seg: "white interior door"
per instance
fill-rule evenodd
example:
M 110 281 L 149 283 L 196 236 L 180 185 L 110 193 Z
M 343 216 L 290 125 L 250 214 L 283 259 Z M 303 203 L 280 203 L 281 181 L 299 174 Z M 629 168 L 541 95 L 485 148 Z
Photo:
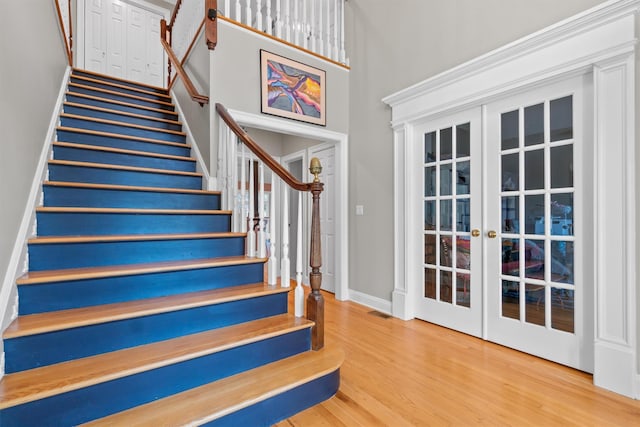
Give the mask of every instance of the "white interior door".
M 112 0 L 106 4 L 108 8 L 107 34 L 107 65 L 106 74 L 122 78 L 126 78 L 125 65 L 127 61 L 126 54 L 125 19 L 126 21 L 126 4 L 117 0 Z
M 422 256 L 423 280 L 416 297 L 416 317 L 473 335 L 480 336 L 482 332 L 482 253 L 480 233 L 481 220 L 481 134 L 480 107 L 426 123 L 416 128 L 418 139 L 416 161 L 420 162 L 418 182 L 423 181 L 422 190 L 420 194 L 421 202 L 417 205 L 423 228 L 424 250 Z
M 317 157 L 320 161 L 322 166 L 322 170 L 321 179 L 324 184 L 324 189 L 320 198 L 320 213 L 321 235 L 322 257 L 322 289 L 330 292 L 335 293 L 336 269 L 335 249 L 336 241 L 336 226 L 335 222 L 336 214 L 335 188 L 336 182 L 335 157 L 335 145 L 330 145 L 325 148 L 317 149 L 311 149 L 311 156 Z
M 107 69 L 106 62 L 107 40 L 107 17 L 108 13 L 106 0 L 87 0 L 85 10 L 85 66 L 87 70 L 105 74 Z
M 127 46 L 127 78 L 132 80 L 141 81 L 145 81 L 146 67 L 147 17 L 146 11 L 134 7 L 130 7 L 128 13 L 128 20 L 126 30 L 126 36 L 128 41 Z
M 593 370 L 593 350 L 592 309 L 593 277 L 587 249 L 593 244 L 586 232 L 592 221 L 589 215 L 591 200 L 588 192 L 585 165 L 590 164 L 590 133 L 586 131 L 589 114 L 584 92 L 589 90 L 589 77 L 581 77 L 556 83 L 489 104 L 487 108 L 486 228 L 487 308 L 487 338 L 492 341 L 586 371 Z

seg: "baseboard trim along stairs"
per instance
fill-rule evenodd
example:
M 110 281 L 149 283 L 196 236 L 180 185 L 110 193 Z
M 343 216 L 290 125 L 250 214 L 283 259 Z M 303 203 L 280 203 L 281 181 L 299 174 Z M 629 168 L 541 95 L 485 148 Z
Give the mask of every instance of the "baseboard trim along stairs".
M 268 426 L 331 397 L 338 389 L 343 352 L 330 346 L 311 352 L 311 321 L 288 314 L 288 288 L 265 284 L 265 259 L 245 257 L 246 233 L 231 232 L 231 212 L 220 209 L 221 192 L 203 190 L 203 182 L 172 100 L 166 90 L 74 68 L 70 77 L 43 189 L 43 205 L 36 208 L 37 234 L 28 240 L 28 272 L 17 280 L 20 314 L 3 333 L 6 373 L 0 382 L 0 426 L 86 425 L 125 426 L 239 425 Z

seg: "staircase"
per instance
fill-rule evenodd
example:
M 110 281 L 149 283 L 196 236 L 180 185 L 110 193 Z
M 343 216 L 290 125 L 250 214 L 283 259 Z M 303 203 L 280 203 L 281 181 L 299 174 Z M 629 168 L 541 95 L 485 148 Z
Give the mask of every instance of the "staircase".
M 264 259 L 245 257 L 245 234 L 230 232 L 231 212 L 220 210 L 220 193 L 202 190 L 202 182 L 168 91 L 76 69 L 72 72 L 43 191 L 44 205 L 37 208 L 37 236 L 28 241 L 29 271 L 18 280 L 19 316 L 3 334 L 6 361 L 4 378 L 0 382 L 0 424 L 4 426 L 68 426 L 81 424 L 118 426 L 241 425 L 246 426 L 269 425 L 329 398 L 338 388 L 342 352 L 329 348 L 310 352 L 310 321 L 288 314 L 288 288 L 264 284 Z

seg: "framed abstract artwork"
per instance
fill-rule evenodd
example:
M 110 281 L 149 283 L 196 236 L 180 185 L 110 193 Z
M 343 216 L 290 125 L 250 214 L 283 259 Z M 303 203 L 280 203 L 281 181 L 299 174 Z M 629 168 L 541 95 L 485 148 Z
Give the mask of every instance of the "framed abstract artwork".
M 326 122 L 326 85 L 325 81 L 326 75 L 325 71 L 286 58 L 261 49 L 260 53 L 261 73 L 261 111 L 264 113 L 325 126 Z

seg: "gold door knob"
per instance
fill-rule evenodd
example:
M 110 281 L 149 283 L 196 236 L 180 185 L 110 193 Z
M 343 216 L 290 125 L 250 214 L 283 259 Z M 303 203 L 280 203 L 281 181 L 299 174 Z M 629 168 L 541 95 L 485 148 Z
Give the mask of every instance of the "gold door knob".
M 492 230 L 488 232 L 487 235 L 490 238 L 495 238 L 497 235 L 496 231 Z
M 471 231 L 471 235 L 474 237 L 476 237 L 480 236 L 480 230 L 476 229 L 474 229 Z

